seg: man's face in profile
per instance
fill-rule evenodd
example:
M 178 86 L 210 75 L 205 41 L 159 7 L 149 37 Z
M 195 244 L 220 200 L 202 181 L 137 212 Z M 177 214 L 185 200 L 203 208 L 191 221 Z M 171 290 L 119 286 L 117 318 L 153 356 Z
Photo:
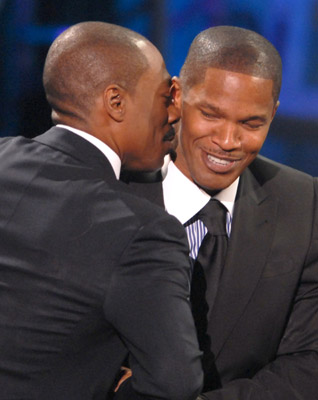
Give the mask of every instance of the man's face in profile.
M 181 88 L 177 89 L 175 103 L 181 110 L 180 142 L 177 151 L 178 155 L 175 163 L 186 176 L 208 192 L 217 192 L 229 186 L 244 170 L 254 159 L 260 150 L 266 138 L 270 124 L 278 107 L 274 104 L 272 91 L 273 87 L 273 81 L 240 73 L 213 68 L 208 68 L 203 81 L 193 86 L 183 93 Z
M 149 45 L 146 54 L 148 56 L 149 66 L 148 70 L 140 77 L 136 89 L 130 98 L 129 119 L 129 127 L 130 133 L 125 137 L 126 158 L 123 163 L 123 167 L 127 169 L 148 171 L 159 169 L 163 163 L 164 156 L 175 148 L 176 143 L 175 138 L 175 132 L 172 124 L 176 123 L 180 117 L 180 113 L 171 100 L 171 77 L 167 71 L 162 57 L 158 51 Z

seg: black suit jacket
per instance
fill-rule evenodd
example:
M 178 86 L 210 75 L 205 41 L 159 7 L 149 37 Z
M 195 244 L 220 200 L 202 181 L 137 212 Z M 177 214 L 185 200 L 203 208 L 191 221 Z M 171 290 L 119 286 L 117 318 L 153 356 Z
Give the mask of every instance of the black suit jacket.
M 99 150 L 80 137 L 61 128 L 54 128 L 33 140 L 21 138 L 5 138 L 0 141 L 0 364 L 0 399 L 105 400 L 120 367 L 128 353 L 133 373 L 133 385 L 135 398 L 193 399 L 200 390 L 202 379 L 200 356 L 188 299 L 189 283 L 188 247 L 182 226 L 173 218 L 151 204 L 129 194 L 125 185 L 117 181 L 109 162 Z
M 318 395 L 318 251 L 317 180 L 305 174 L 259 156 L 241 176 L 235 205 L 232 229 L 227 256 L 214 307 L 210 311 L 209 330 L 213 350 L 224 388 L 204 394 L 203 398 L 213 400 L 316 400 Z M 162 183 L 147 184 L 131 184 L 137 192 L 163 206 Z

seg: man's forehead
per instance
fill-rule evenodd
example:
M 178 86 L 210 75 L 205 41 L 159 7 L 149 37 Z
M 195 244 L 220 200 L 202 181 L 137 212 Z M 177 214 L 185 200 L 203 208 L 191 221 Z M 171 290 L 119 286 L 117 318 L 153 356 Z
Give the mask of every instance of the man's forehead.
M 221 69 L 210 68 L 202 81 L 195 84 L 183 93 L 183 101 L 213 109 L 215 109 L 222 105 L 227 107 L 231 105 L 232 107 L 240 104 L 244 104 L 249 107 L 256 108 L 260 106 L 265 107 L 271 107 L 274 105 L 273 100 L 273 81 L 270 79 L 266 79 L 249 75 Z
M 258 82 L 266 84 L 271 83 L 273 84 L 273 80 L 260 74 L 254 73 L 248 73 L 244 71 L 232 69 L 215 67 L 208 67 L 207 69 L 206 67 L 204 74 L 201 76 L 203 77 L 202 82 L 205 82 L 207 78 L 211 77 L 215 77 L 217 79 L 221 76 L 235 77 L 238 79 L 250 80 L 256 82 Z
M 159 89 L 166 90 L 170 90 L 170 88 L 172 84 L 172 79 L 169 73 L 166 71 L 163 75 L 161 82 L 159 86 Z
M 273 80 L 253 75 L 240 72 L 235 72 L 230 70 L 217 68 L 208 68 L 201 80 L 193 84 L 184 94 L 196 92 L 206 93 L 204 94 L 220 92 L 225 94 L 228 90 L 230 96 L 234 96 L 237 91 L 241 92 L 248 89 L 253 90 L 266 94 L 272 97 L 272 95 L 274 84 Z

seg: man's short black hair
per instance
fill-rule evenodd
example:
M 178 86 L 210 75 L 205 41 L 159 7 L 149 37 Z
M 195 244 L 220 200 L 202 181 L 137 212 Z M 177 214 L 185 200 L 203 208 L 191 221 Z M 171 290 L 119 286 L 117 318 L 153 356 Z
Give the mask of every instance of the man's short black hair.
M 216 68 L 245 74 L 266 79 L 273 80 L 273 94 L 274 104 L 278 99 L 281 87 L 282 71 L 282 65 L 281 58 L 277 50 L 267 39 L 255 32 L 247 29 L 231 26 L 217 26 L 205 30 L 196 36 L 191 45 L 186 59 L 180 73 L 181 82 L 185 91 L 204 80 L 205 74 L 207 68 Z

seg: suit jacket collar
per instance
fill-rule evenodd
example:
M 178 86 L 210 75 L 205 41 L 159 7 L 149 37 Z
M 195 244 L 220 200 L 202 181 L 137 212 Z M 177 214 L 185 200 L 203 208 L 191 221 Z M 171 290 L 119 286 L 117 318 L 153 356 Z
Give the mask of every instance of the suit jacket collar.
M 51 147 L 66 154 L 67 154 L 95 170 L 99 173 L 101 178 L 108 181 L 113 180 L 117 182 L 114 172 L 111 165 L 105 156 L 96 146 L 79 136 L 63 128 L 52 127 L 52 128 L 43 134 L 34 138 L 33 140 Z

